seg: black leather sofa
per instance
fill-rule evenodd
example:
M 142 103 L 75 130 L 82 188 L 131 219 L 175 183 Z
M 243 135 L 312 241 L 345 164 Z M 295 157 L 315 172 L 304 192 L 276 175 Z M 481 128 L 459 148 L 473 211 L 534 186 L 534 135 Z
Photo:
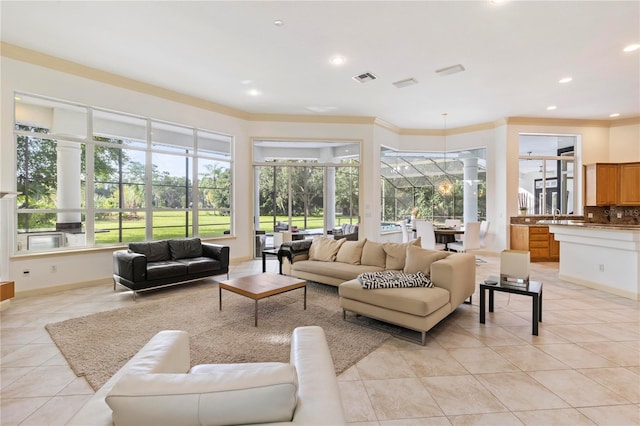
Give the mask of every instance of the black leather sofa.
M 156 241 L 128 243 L 128 250 L 118 250 L 113 253 L 113 267 L 114 291 L 117 283 L 133 290 L 134 300 L 138 292 L 160 287 L 178 284 L 217 275 L 226 274 L 229 278 L 229 247 L 221 245 L 201 242 L 200 238 L 182 238 Z

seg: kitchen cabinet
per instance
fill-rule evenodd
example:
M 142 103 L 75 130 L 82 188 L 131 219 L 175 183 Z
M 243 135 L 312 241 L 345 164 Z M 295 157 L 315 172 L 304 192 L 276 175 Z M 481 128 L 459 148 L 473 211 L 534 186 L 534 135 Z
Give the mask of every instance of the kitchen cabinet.
M 619 169 L 618 164 L 610 163 L 597 163 L 584 166 L 584 196 L 586 206 L 610 206 L 618 204 L 619 188 Z
M 510 225 L 510 249 L 515 250 L 524 250 L 530 252 L 530 260 L 534 262 L 555 261 L 559 261 L 559 242 L 555 241 L 554 234 L 550 233 L 548 226 L 526 225 Z
M 640 206 L 640 162 L 635 162 L 631 163 L 619 163 L 619 199 L 618 205 Z

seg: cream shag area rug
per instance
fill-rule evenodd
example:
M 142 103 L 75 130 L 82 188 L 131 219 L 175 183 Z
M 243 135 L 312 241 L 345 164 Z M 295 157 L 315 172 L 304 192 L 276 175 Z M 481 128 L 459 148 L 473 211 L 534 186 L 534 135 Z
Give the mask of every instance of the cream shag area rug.
M 210 281 L 145 293 L 139 297 L 135 305 L 46 325 L 47 330 L 77 376 L 85 377 L 94 390 L 98 389 L 159 331 L 168 329 L 185 330 L 190 334 L 191 364 L 289 361 L 290 340 L 293 329 L 300 326 L 317 325 L 324 329 L 333 358 L 336 374 L 341 373 L 382 344 L 391 335 L 343 320 L 336 287 L 313 283 L 307 285 L 307 310 L 303 310 L 303 289 L 297 290 L 259 300 L 258 328 L 254 327 L 254 300 L 222 290 L 222 311 L 219 310 L 218 285 Z

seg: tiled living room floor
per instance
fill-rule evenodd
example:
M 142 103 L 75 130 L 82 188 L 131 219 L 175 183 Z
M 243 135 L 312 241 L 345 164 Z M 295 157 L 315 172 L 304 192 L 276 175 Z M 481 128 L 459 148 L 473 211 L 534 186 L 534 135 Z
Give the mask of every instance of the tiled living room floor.
M 496 293 L 496 308 L 483 326 L 478 323 L 478 294 L 474 294 L 473 305 L 464 305 L 428 333 L 427 345 L 423 347 L 394 337 L 338 377 L 347 421 L 355 425 L 460 425 L 475 424 L 498 425 L 640 425 L 640 303 L 558 280 L 557 263 L 531 265 L 531 278 L 544 282 L 543 321 L 538 336 L 531 336 L 531 297 Z M 130 292 L 113 292 L 111 285 L 101 285 L 45 295 L 14 299 L 9 309 L 1 313 L 0 425 L 63 425 L 93 393 L 83 378 L 76 378 L 44 328 L 44 324 L 133 304 Z M 477 283 L 499 270 L 497 258 L 484 257 L 488 262 L 477 267 Z M 261 271 L 261 260 L 232 266 L 231 277 L 240 276 Z M 170 291 L 144 295 L 136 303 L 172 296 Z M 277 271 L 276 260 L 269 260 L 269 270 Z

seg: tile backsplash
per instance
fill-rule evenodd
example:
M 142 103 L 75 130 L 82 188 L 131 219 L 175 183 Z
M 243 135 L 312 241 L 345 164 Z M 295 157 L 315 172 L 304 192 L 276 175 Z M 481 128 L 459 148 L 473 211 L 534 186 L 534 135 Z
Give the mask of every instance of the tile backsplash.
M 608 206 L 604 207 L 600 206 L 584 206 L 584 221 L 591 223 L 615 224 L 636 225 L 640 224 L 640 206 Z

